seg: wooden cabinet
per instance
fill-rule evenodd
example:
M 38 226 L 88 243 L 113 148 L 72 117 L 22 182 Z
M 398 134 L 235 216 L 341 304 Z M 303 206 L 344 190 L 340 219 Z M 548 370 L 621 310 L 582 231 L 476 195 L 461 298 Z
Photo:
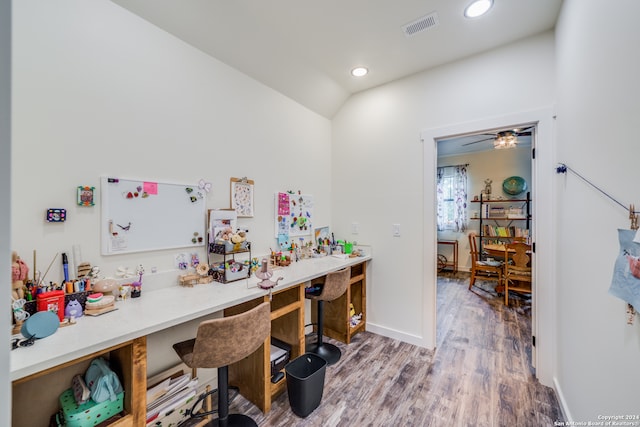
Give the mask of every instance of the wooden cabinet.
M 366 320 L 366 262 L 351 266 L 351 276 L 350 283 L 345 294 L 333 301 L 328 301 L 324 303 L 324 335 L 348 344 L 353 336 L 357 333 L 365 330 Z M 360 320 L 356 325 L 351 325 L 350 304 L 353 304 L 355 314 L 363 314 Z M 311 304 L 311 317 L 313 322 L 317 324 L 317 308 L 316 304 Z
M 146 426 L 146 419 L 146 337 L 141 337 L 93 354 L 86 355 L 72 361 L 12 382 L 12 426 L 31 425 L 45 426 L 49 424 L 50 417 L 58 411 L 59 407 L 58 396 L 71 386 L 72 377 L 77 374 L 84 374 L 92 359 L 101 356 L 108 360 L 112 369 L 118 374 L 124 389 L 124 416 L 109 425 L 116 426 Z
M 261 347 L 249 356 L 229 367 L 229 379 L 230 385 L 238 387 L 242 395 L 266 413 L 270 410 L 272 400 L 286 389 L 286 382 L 284 378 L 274 385 L 271 381 L 270 340 L 268 338 Z M 291 345 L 290 359 L 292 360 L 305 353 L 304 320 L 304 284 L 279 291 L 274 291 L 271 303 L 271 336 Z M 269 301 L 269 295 L 256 299 L 231 307 L 224 310 L 225 316 L 237 314 L 248 310 L 258 305 L 264 301 Z
M 516 237 L 521 237 L 528 241 L 530 236 L 529 233 L 531 222 L 531 199 L 530 194 L 528 191 L 525 199 L 493 199 L 487 200 L 483 198 L 484 194 L 481 194 L 479 200 L 474 200 L 473 203 L 479 203 L 479 211 L 477 216 L 470 219 L 479 221 L 479 250 L 482 254 L 482 248 L 485 243 L 490 242 L 498 242 L 511 241 Z

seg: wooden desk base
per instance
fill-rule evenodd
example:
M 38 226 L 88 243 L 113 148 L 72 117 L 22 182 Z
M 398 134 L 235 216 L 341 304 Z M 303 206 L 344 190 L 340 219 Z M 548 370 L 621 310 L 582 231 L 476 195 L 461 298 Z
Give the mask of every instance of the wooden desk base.
M 71 387 L 71 378 L 77 374 L 84 374 L 92 359 L 101 356 L 109 359 L 111 367 L 118 375 L 121 380 L 125 393 L 124 408 L 125 416 L 110 425 L 117 426 L 146 426 L 146 379 L 147 371 L 146 344 L 146 337 L 142 337 L 105 350 L 84 356 L 75 360 L 12 382 L 12 426 L 16 427 L 26 425 L 49 425 L 50 417 L 58 411 L 59 403 L 57 397 Z
M 266 413 L 270 410 L 272 400 L 286 389 L 286 382 L 284 378 L 275 384 L 271 383 L 270 344 L 270 339 L 267 339 L 261 347 L 254 353 L 229 367 L 229 381 L 231 385 L 238 387 L 242 395 Z M 290 360 L 296 358 L 305 353 L 304 318 L 304 283 L 284 290 L 274 292 L 271 304 L 271 336 L 291 345 Z M 265 301 L 269 301 L 269 295 L 224 310 L 225 316 L 237 314 L 252 308 Z

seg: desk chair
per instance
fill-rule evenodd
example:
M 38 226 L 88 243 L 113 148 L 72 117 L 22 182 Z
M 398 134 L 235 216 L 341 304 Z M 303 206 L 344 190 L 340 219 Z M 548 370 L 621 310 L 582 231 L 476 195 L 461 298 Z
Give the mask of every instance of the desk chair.
M 324 310 L 324 305 L 325 301 L 332 301 L 338 298 L 345 293 L 350 282 L 350 266 L 334 272 L 328 273 L 324 278 L 324 280 L 319 282 L 314 281 L 311 285 L 321 285 L 320 293 L 306 293 L 305 298 L 317 301 L 317 342 L 306 344 L 306 351 L 316 354 L 326 360 L 328 365 L 334 364 L 341 358 L 341 352 L 339 348 L 332 344 L 323 342 Z
M 238 414 L 229 414 L 228 383 L 228 365 L 238 361 L 254 352 L 263 344 L 269 336 L 271 331 L 270 306 L 269 302 L 264 302 L 254 308 L 236 315 L 204 321 L 199 324 L 196 338 L 174 344 L 173 348 L 184 363 L 191 368 L 195 378 L 198 368 L 218 368 L 218 418 L 211 422 L 210 426 L 257 426 L 254 420 L 246 415 Z M 207 388 L 207 392 L 200 396 L 198 401 L 205 400 L 204 411 L 196 414 L 191 414 L 192 418 L 204 418 L 198 426 L 206 425 L 210 421 L 213 413 L 210 396 L 213 392 Z
M 496 281 L 499 288 L 502 284 L 503 265 L 490 265 L 481 259 L 481 255 L 478 251 L 477 246 L 477 236 L 474 232 L 468 235 L 470 247 L 471 269 L 471 274 L 469 288 L 470 290 L 478 277 L 484 280 Z
M 505 244 L 505 276 L 504 280 L 505 290 L 505 305 L 509 306 L 509 291 L 511 291 L 528 294 L 532 294 L 532 272 L 530 264 L 530 258 L 528 253 L 531 253 L 531 246 L 523 242 L 514 242 Z

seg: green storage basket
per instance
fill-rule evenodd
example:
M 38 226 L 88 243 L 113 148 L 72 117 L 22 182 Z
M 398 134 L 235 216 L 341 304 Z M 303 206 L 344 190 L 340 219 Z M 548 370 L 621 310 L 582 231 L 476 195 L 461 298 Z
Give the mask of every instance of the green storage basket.
M 95 426 L 116 415 L 123 411 L 124 396 L 124 392 L 119 393 L 115 401 L 108 400 L 101 403 L 97 403 L 90 399 L 85 403 L 77 406 L 72 389 L 68 389 L 60 395 L 59 399 L 62 409 L 67 427 L 90 427 Z

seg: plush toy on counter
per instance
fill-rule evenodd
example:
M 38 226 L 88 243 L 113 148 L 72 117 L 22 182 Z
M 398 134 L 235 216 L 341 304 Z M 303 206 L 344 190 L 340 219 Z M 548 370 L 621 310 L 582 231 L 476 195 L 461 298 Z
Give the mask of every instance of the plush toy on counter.
M 225 227 L 217 233 L 216 237 L 216 241 L 222 241 L 222 242 L 226 241 L 230 241 L 231 237 L 233 234 L 233 230 L 229 227 Z
M 12 253 L 12 265 L 11 269 L 12 275 L 12 296 L 14 300 L 24 299 L 24 288 L 25 282 L 28 278 L 29 270 L 28 266 L 22 261 L 14 250 Z
M 246 233 L 243 231 L 238 231 L 230 236 L 230 239 L 232 243 L 237 244 L 241 243 L 245 241 L 246 241 Z

